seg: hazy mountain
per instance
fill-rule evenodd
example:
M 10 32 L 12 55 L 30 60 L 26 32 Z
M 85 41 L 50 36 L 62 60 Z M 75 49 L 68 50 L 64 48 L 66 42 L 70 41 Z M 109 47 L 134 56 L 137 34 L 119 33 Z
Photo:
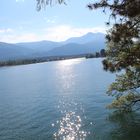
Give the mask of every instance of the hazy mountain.
M 18 45 L 25 48 L 29 48 L 38 52 L 44 52 L 45 50 L 45 52 L 55 48 L 61 46 L 61 42 L 46 41 L 39 41 L 37 42 L 32 42 L 18 43 L 16 44 Z
M 105 34 L 101 33 L 92 33 L 90 32 L 80 37 L 73 37 L 69 39 L 64 42 L 65 44 L 72 43 L 85 44 L 86 43 L 93 42 L 97 41 L 95 42 L 101 42 L 99 41 L 104 42 L 105 40 Z
M 103 50 L 105 45 L 103 43 L 99 43 L 96 45 L 95 46 L 93 42 L 89 42 L 89 43 L 84 44 L 70 43 L 57 48 L 55 48 L 47 52 L 46 55 L 52 56 L 67 55 L 76 55 L 80 54 L 93 53 L 100 51 L 102 48 Z
M 52 56 L 67 55 L 73 55 L 87 53 L 85 46 L 80 44 L 73 43 L 69 43 L 69 44 L 64 45 L 58 48 L 55 48 L 47 52 L 47 55 Z
M 47 52 L 47 55 L 72 55 L 88 53 L 92 53 L 99 52 L 100 50 L 105 48 L 105 34 L 99 33 L 89 33 L 85 35 L 80 37 L 74 37 L 67 40 L 62 43 L 65 44 L 60 47 L 56 48 L 55 48 Z
M 26 48 L 20 47 L 18 45 L 6 43 L 0 42 L 0 60 L 4 60 L 15 59 L 24 58 L 28 57 L 33 53 L 32 50 Z
M 100 48 L 104 48 L 105 44 L 104 41 L 105 43 L 105 35 L 102 33 L 88 33 L 80 37 L 73 37 L 65 41 L 61 42 L 45 41 L 34 42 L 24 43 L 20 43 L 16 44 L 18 45 L 25 48 L 29 48 L 34 50 L 38 52 L 39 53 L 44 52 L 42 53 L 46 53 L 48 51 L 52 50 L 52 49 L 61 47 L 65 45 L 68 46 L 66 45 L 70 46 L 67 44 L 74 43 L 78 45 L 79 44 L 84 44 L 86 46 L 91 46 L 89 47 L 93 46 L 92 47 L 94 46 L 94 50 L 100 50 Z
M 3 43 L 1 41 L 0 46 L 0 60 L 16 59 L 29 58 L 49 56 L 64 55 L 74 55 L 88 53 L 93 53 L 105 48 L 105 35 L 101 33 L 89 33 L 80 37 L 73 37 L 65 41 L 61 42 L 46 41 L 30 42 L 13 44 Z

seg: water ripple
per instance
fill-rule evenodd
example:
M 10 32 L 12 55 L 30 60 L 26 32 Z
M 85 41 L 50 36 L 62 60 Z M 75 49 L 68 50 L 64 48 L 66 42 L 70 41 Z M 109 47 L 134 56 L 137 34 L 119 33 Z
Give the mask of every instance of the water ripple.
M 84 131 L 80 130 L 80 129 L 82 125 L 82 121 L 80 116 L 76 115 L 76 113 L 74 112 L 67 112 L 65 116 L 63 117 L 62 118 L 59 122 L 59 128 L 58 132 L 54 133 L 55 140 L 59 139 L 68 140 L 76 140 L 76 139 L 80 140 L 84 140 L 89 132 Z M 54 124 L 51 125 L 54 126 Z
M 87 118 L 84 115 L 84 110 L 81 104 L 77 103 L 73 101 L 67 101 L 64 99 L 60 101 L 58 106 L 57 107 L 62 115 L 62 117 L 54 123 L 52 123 L 52 127 L 57 128 L 58 128 L 56 132 L 53 135 L 55 140 L 85 140 L 87 136 L 88 134 L 89 136 L 90 132 L 83 130 L 84 125 L 83 120 L 83 119 Z M 80 110 L 80 114 L 78 113 Z M 79 107 L 79 111 L 78 109 Z

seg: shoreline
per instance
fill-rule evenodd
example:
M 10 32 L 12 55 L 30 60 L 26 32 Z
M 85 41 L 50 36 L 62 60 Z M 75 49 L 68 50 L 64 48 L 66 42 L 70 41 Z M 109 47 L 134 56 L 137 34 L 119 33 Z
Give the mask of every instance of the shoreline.
M 80 55 L 63 56 L 57 56 L 43 57 L 39 57 L 26 59 L 10 60 L 4 61 L 0 61 L 0 67 L 6 67 L 13 66 L 22 65 L 26 65 L 40 63 L 46 62 L 57 61 L 65 60 L 70 59 L 83 58 L 87 59 L 92 58 L 102 58 L 101 56 L 99 57 L 91 56 L 91 54 L 82 54 Z

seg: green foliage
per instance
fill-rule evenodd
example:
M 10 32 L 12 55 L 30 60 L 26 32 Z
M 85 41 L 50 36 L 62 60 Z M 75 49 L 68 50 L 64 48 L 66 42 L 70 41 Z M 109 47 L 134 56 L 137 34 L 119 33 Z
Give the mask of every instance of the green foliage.
M 107 94 L 110 96 L 114 96 L 115 98 L 111 105 L 107 106 L 110 108 L 115 108 L 123 110 L 131 110 L 132 106 L 136 105 L 140 101 L 140 1 L 138 0 L 115 0 L 111 1 L 107 0 L 101 0 L 100 2 L 88 5 L 89 9 L 94 9 L 103 8 L 103 12 L 106 12 L 107 7 L 111 12 L 107 25 L 110 25 L 111 22 L 110 19 L 113 18 L 115 19 L 115 22 L 111 28 L 108 32 L 106 36 L 107 44 L 106 54 L 106 58 L 103 62 L 104 68 L 106 71 L 115 72 L 123 70 L 123 74 L 118 75 L 115 82 L 111 84 L 109 89 L 108 90 Z
M 140 95 L 139 91 L 140 83 L 140 71 L 134 68 L 130 69 L 132 70 L 128 69 L 126 70 L 124 74 L 120 75 L 118 75 L 115 82 L 111 84 L 109 89 L 108 90 L 108 95 L 113 96 L 116 98 L 112 103 L 112 104 L 107 107 L 111 108 L 115 108 L 123 110 L 131 110 L 134 105 L 138 102 L 140 101 Z
M 105 57 L 106 56 L 106 52 L 105 49 L 101 49 L 100 51 L 100 55 L 101 57 Z

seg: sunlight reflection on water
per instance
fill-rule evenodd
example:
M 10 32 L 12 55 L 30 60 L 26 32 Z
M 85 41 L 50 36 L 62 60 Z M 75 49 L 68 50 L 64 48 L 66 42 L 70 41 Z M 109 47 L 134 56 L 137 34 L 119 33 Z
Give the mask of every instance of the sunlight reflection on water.
M 74 112 L 67 112 L 65 116 L 59 121 L 60 128 L 59 128 L 58 132 L 54 133 L 54 135 L 55 139 L 59 138 L 65 140 L 71 140 L 80 139 L 84 139 L 87 135 L 88 133 L 84 131 L 81 130 L 80 132 L 80 130 L 82 121 L 80 116 L 76 115 L 76 113 Z
M 64 101 L 64 98 L 62 102 L 61 100 L 58 107 L 57 107 L 62 115 L 62 117 L 54 123 L 53 122 L 52 127 L 58 127 L 58 131 L 53 134 L 55 140 L 85 140 L 85 138 L 91 133 L 82 129 L 84 128 L 82 128 L 84 125 L 83 120 L 82 118 L 86 119 L 86 116 L 84 116 L 84 110 L 81 104 L 79 104 L 73 101 Z M 77 113 L 79 110 L 82 114 L 83 115 Z M 91 123 L 88 124 L 91 125 Z
M 59 61 L 58 65 L 61 66 L 69 66 L 81 63 L 84 59 L 85 61 L 85 58 L 79 58 L 75 59 L 71 59 Z
M 57 64 L 57 70 L 56 72 L 59 77 L 59 86 L 58 90 L 64 93 L 65 94 L 71 93 L 73 92 L 69 92 L 73 89 L 74 89 L 76 83 L 75 80 L 76 76 L 77 76 L 75 72 L 75 68 L 76 68 L 78 64 L 82 63 L 85 59 L 83 58 L 78 58 L 76 59 L 72 59 L 59 61 Z
M 68 98 L 63 97 L 59 102 L 59 104 L 57 107 L 57 109 L 60 113 L 62 117 L 61 117 L 54 123 L 52 123 L 52 127 L 57 128 L 56 133 L 55 131 L 53 135 L 55 140 L 85 140 L 85 138 L 91 133 L 83 129 L 84 125 L 84 119 L 86 119 L 86 117 L 84 114 L 84 109 L 82 105 L 82 104 L 75 102 L 77 101 L 66 99 Z M 61 74 L 61 77 L 59 77 L 59 83 L 61 83 L 61 85 L 60 85 L 63 92 L 63 94 L 65 94 L 69 93 L 75 84 L 75 76 L 74 69 L 75 65 L 79 64 L 80 63 L 85 59 L 83 58 L 79 58 L 81 59 L 72 59 L 60 61 L 59 62 L 57 66 L 58 66 L 58 74 L 62 73 Z M 91 125 L 90 122 L 89 125 Z M 79 112 L 80 110 L 80 114 Z

